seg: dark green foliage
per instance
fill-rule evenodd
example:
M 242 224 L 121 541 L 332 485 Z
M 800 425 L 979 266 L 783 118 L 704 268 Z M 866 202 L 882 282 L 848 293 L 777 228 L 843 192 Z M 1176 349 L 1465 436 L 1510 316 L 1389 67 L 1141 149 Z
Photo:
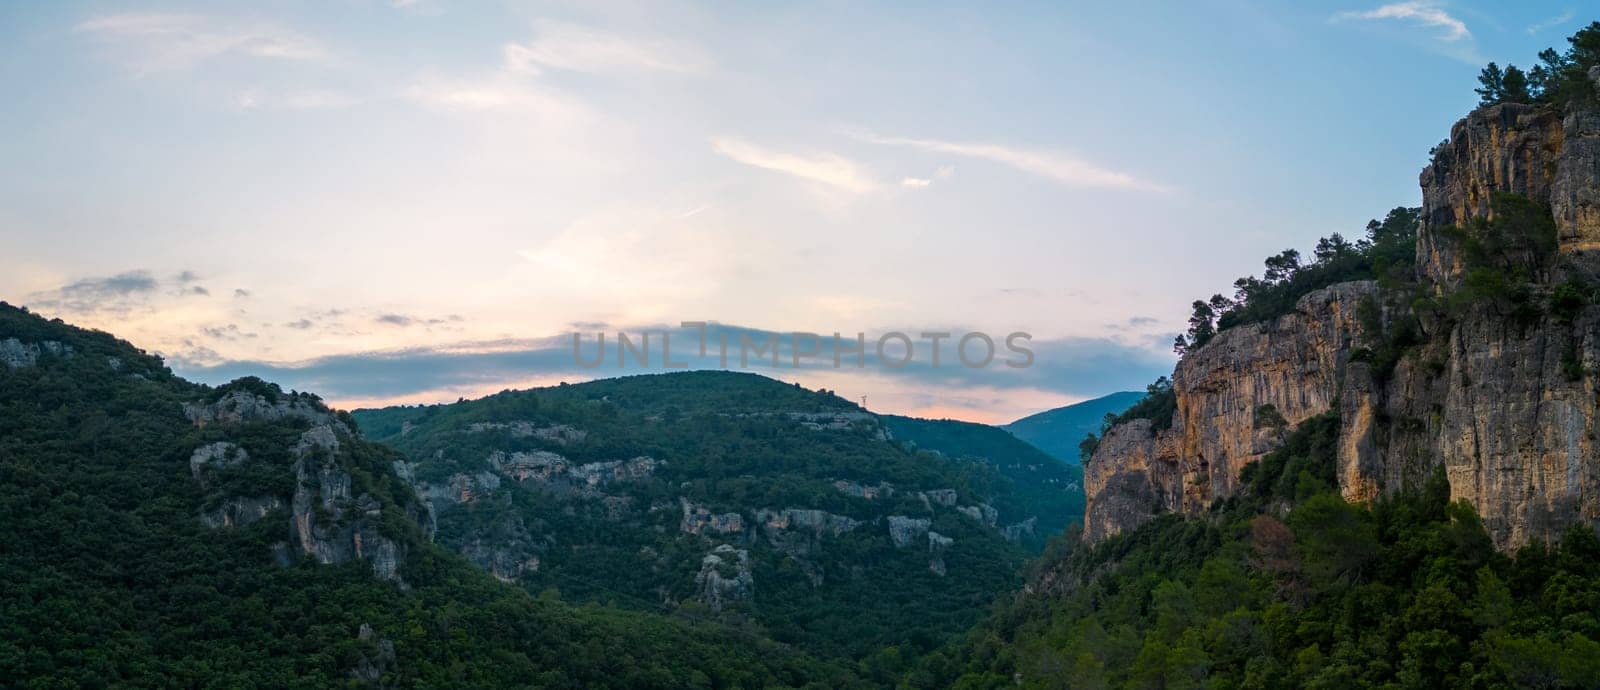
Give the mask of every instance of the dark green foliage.
M 1529 90 L 1529 84 L 1527 76 L 1522 70 L 1513 65 L 1508 65 L 1503 71 L 1495 62 L 1490 62 L 1480 73 L 1478 79 L 1481 86 L 1474 91 L 1480 95 L 1480 107 L 1502 103 L 1529 103 L 1534 99 Z
M 1001 431 L 979 425 L 898 418 L 887 422 L 896 438 L 904 431 L 916 444 L 885 441 L 880 420 L 841 398 L 751 374 L 705 371 L 629 377 L 500 394 L 455 404 L 359 410 L 353 416 L 372 437 L 393 446 L 414 461 L 416 478 L 439 485 L 454 475 L 486 472 L 492 453 L 555 452 L 575 464 L 649 456 L 665 463 L 649 478 L 608 484 L 603 492 L 629 506 L 616 512 L 598 498 L 536 483 L 504 480 L 491 496 L 440 510 L 438 542 L 456 550 L 481 540 L 498 547 L 523 534 L 541 564 L 519 580 L 531 593 L 557 587 L 568 600 L 608 602 L 624 607 L 669 610 L 746 627 L 819 655 L 857 660 L 892 645 L 909 660 L 970 626 L 994 596 L 1015 586 L 1025 549 L 1002 539 L 998 531 L 945 507 L 933 511 L 914 495 L 921 490 L 954 489 L 962 506 L 991 503 L 1002 526 L 1038 516 L 1038 531 L 1052 533 L 1081 516 L 1081 489 L 1075 472 Z M 779 550 L 750 525 L 749 535 L 687 534 L 680 527 L 682 499 L 716 513 L 739 512 L 748 526 L 756 509 L 816 509 L 860 520 L 862 528 L 826 537 L 798 559 Z M 749 550 L 756 584 L 753 599 L 714 615 L 694 602 L 701 559 L 720 541 Z M 948 572 L 942 577 L 930 571 L 928 545 L 895 547 L 882 521 L 890 514 L 930 518 L 935 531 L 956 541 L 942 557 Z M 471 431 L 481 423 L 527 423 L 539 428 L 560 425 L 584 432 L 581 440 L 558 441 L 497 431 Z M 810 429 L 793 415 L 847 413 L 861 416 L 848 428 Z M 870 500 L 849 495 L 834 485 L 839 479 L 873 487 L 888 482 L 896 492 Z
M 1319 241 L 1310 263 L 1302 264 L 1297 251 L 1291 249 L 1267 259 L 1263 278 L 1247 277 L 1237 280 L 1234 285 L 1236 293 L 1228 308 L 1220 312 L 1217 321 L 1217 331 L 1240 325 L 1271 319 L 1291 312 L 1296 302 L 1307 293 L 1341 282 L 1369 279 L 1377 280 L 1384 285 L 1410 281 L 1414 270 L 1416 231 L 1421 209 L 1401 207 L 1390 211 L 1382 221 L 1373 220 L 1367 225 L 1367 238 L 1353 243 L 1336 234 Z
M 1099 444 L 1099 437 L 1091 432 L 1085 436 L 1079 444 L 1079 457 L 1081 462 L 1086 462 L 1091 458 L 1098 448 Z
M 1351 361 L 1368 361 L 1373 379 L 1380 383 L 1388 380 L 1401 359 L 1414 347 L 1423 343 L 1424 339 L 1414 309 L 1404 309 L 1392 304 L 1386 319 L 1385 310 L 1379 299 L 1386 299 L 1390 302 L 1401 301 L 1416 291 L 1398 287 L 1380 297 L 1368 295 L 1357 305 L 1357 316 L 1363 331 L 1363 346 L 1351 352 Z
M 1245 489 L 1198 520 L 1164 515 L 1138 529 L 1088 547 L 1053 546 L 1034 579 L 1039 593 L 1018 595 L 955 647 L 933 656 L 905 676 L 910 687 L 1145 687 L 1334 688 L 1356 687 L 1589 688 L 1600 686 L 1600 541 L 1590 527 L 1575 526 L 1555 549 L 1531 543 L 1513 559 L 1497 553 L 1470 505 L 1450 502 L 1444 475 L 1367 507 L 1347 503 L 1333 491 L 1338 419 L 1330 414 L 1301 423 L 1281 448 L 1244 472 Z
M 0 340 L 64 342 L 71 354 L 41 356 L 35 366 L 12 369 L 0 364 L 0 520 L 7 532 L 0 544 L 0 684 L 9 687 L 343 687 L 355 684 L 354 670 L 381 656 L 377 640 L 357 637 L 363 623 L 394 645 L 394 662 L 381 665 L 381 684 L 411 687 L 753 687 L 852 684 L 851 674 L 745 632 L 713 624 L 594 606 L 577 608 L 502 585 L 465 562 L 420 539 L 416 526 L 396 512 L 411 493 L 389 469 L 393 451 L 349 439 L 339 459 L 359 488 L 384 504 L 383 531 L 402 540 L 410 554 L 400 571 L 410 588 L 375 580 L 367 563 L 276 565 L 269 546 L 288 537 L 287 515 L 281 513 L 242 529 L 208 529 L 198 520 L 206 495 L 190 473 L 189 454 L 217 430 L 197 428 L 183 416 L 181 404 L 217 394 L 174 377 L 159 361 L 104 333 L 79 330 L 0 304 Z M 296 434 L 294 426 L 253 423 L 231 433 L 264 468 L 287 462 L 281 443 Z M 282 479 L 269 472 L 222 478 L 270 491 L 283 491 Z M 245 379 L 222 389 L 281 395 L 271 384 Z
M 932 451 L 953 459 L 979 462 L 995 469 L 1005 482 L 996 484 L 997 491 L 991 503 L 1004 514 L 1037 516 L 1038 527 L 1034 538 L 1023 543 L 1031 549 L 1042 548 L 1044 539 L 1082 521 L 1084 506 L 1081 467 L 1065 464 L 1002 429 L 986 425 L 953 420 L 929 420 L 884 414 L 881 418 L 894 439 L 922 450 Z
M 1525 327 L 1544 316 L 1546 306 L 1538 298 L 1536 286 L 1548 280 L 1558 258 L 1556 227 L 1549 209 L 1518 194 L 1496 192 L 1491 199 L 1493 218 L 1474 218 L 1466 229 L 1444 228 L 1440 235 L 1453 239 L 1462 253 L 1464 274 L 1460 285 L 1445 299 L 1444 308 L 1455 318 L 1470 309 L 1485 307 L 1509 318 L 1512 323 Z M 1580 283 L 1572 283 L 1560 294 L 1561 308 L 1572 314 L 1583 291 Z
M 1145 397 L 1118 415 L 1107 414 L 1102 430 L 1102 434 L 1112 426 L 1136 419 L 1151 419 L 1153 430 L 1158 431 L 1170 427 L 1176 410 L 1176 395 L 1173 389 L 1171 380 L 1164 376 L 1147 386 Z
M 1596 97 L 1593 81 L 1588 78 L 1589 70 L 1600 65 L 1600 22 L 1593 22 L 1570 37 L 1568 51 L 1562 54 L 1554 49 L 1545 49 L 1538 54 L 1539 63 L 1525 73 L 1511 64 L 1503 69 L 1491 61 L 1479 75 L 1480 88 L 1474 90 L 1480 95 L 1480 107 L 1505 103 L 1535 103 L 1557 107 L 1578 103 L 1594 104 Z

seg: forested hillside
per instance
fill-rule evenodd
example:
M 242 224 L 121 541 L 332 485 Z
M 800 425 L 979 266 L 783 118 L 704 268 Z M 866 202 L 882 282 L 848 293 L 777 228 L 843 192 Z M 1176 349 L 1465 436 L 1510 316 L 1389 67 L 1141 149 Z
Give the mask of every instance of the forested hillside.
M 1321 417 L 1306 422 L 1266 459 L 1245 469 L 1245 489 L 1200 519 L 1168 515 L 1091 546 L 1063 539 L 1038 565 L 1029 586 L 951 651 L 934 655 L 907 679 L 913 687 L 1004 688 L 1044 688 L 1511 687 L 1592 688 L 1600 684 L 1600 543 L 1591 527 L 1575 525 L 1558 544 L 1531 543 L 1513 554 L 1498 553 L 1470 505 L 1452 502 L 1443 476 L 1365 507 L 1345 502 L 1334 489 L 1336 417 Z
M 1080 514 L 1081 488 L 1044 456 L 1018 443 L 1000 454 L 934 453 L 902 440 L 881 419 L 826 391 L 817 392 L 754 375 L 724 372 L 691 372 L 621 378 L 502 394 L 456 404 L 355 411 L 354 416 L 369 435 L 405 453 L 407 477 L 434 508 L 438 540 L 502 579 L 534 592 L 558 589 L 564 597 L 720 620 L 825 656 L 872 660 L 882 654 L 906 658 L 940 645 L 972 624 L 996 596 L 1019 585 L 1019 568 L 1044 519 L 1062 524 Z
M 896 441 L 955 459 L 976 461 L 989 465 L 1010 481 L 1010 490 L 996 498 L 996 506 L 1004 510 L 1016 503 L 1015 511 L 1038 518 L 1030 534 L 1022 535 L 1020 542 L 1037 552 L 1047 538 L 1081 522 L 1083 511 L 1081 468 L 1061 462 L 1034 446 L 997 427 L 954 420 L 933 420 L 885 414 L 881 419 Z
M 1029 585 L 956 647 L 927 657 L 906 683 L 918 687 L 1155 688 L 1600 688 L 1600 538 L 1596 531 L 1600 412 L 1600 262 L 1594 254 L 1600 186 L 1600 23 L 1590 23 L 1528 71 L 1491 64 L 1481 72 L 1480 106 L 1454 125 L 1421 174 L 1422 205 L 1394 209 L 1353 242 L 1335 234 L 1320 240 L 1306 261 L 1292 248 L 1266 259 L 1263 274 L 1236 280 L 1233 295 L 1194 301 L 1189 330 L 1173 344 L 1182 357 L 1174 373 L 1087 443 L 1085 538 L 1054 543 L 1030 576 Z
M 332 413 L 313 396 L 250 380 L 212 390 L 174 377 L 159 360 L 107 334 L 77 329 L 0 303 L 0 523 L 7 527 L 0 553 L 0 684 L 13 687 L 197 686 L 212 687 L 454 686 L 625 687 L 767 687 L 853 683 L 852 674 L 746 632 L 686 619 L 597 606 L 580 607 L 505 586 L 455 554 L 429 544 L 418 521 L 426 510 L 390 467 L 399 455 L 356 436 L 347 417 Z

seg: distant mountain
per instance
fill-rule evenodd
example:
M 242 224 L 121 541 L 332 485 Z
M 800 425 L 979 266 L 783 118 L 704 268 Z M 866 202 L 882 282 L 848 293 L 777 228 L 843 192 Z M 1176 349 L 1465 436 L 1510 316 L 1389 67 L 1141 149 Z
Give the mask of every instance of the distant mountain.
M 881 419 L 897 441 L 957 459 L 980 461 L 996 469 L 1014 485 L 1008 498 L 1024 505 L 1038 519 L 1035 527 L 1023 542 L 1033 546 L 1040 546 L 1047 536 L 1061 532 L 1070 524 L 1082 522 L 1084 506 L 1081 467 L 1059 463 L 1057 459 L 999 427 L 954 420 L 933 420 L 884 414 Z
M 1076 474 L 1060 471 L 1015 446 L 1003 452 L 982 449 L 934 453 L 894 438 L 882 418 L 830 393 L 746 373 L 699 371 L 628 377 L 499 394 L 455 404 L 354 411 L 353 416 L 370 437 L 406 454 L 401 473 L 432 510 L 436 540 L 497 576 L 534 593 L 557 588 L 564 598 L 610 602 L 633 608 L 691 611 L 755 630 L 820 656 L 857 659 L 891 644 L 909 654 L 935 647 L 972 624 L 996 596 L 1020 584 L 1019 566 L 1037 541 L 1037 525 L 1058 529 L 1064 513 L 1082 516 L 1081 487 Z
M 1001 427 L 1063 462 L 1078 466 L 1080 462 L 1078 446 L 1087 434 L 1098 433 L 1106 414 L 1119 414 L 1144 397 L 1145 392 L 1125 391 L 1046 411 L 1023 418 Z

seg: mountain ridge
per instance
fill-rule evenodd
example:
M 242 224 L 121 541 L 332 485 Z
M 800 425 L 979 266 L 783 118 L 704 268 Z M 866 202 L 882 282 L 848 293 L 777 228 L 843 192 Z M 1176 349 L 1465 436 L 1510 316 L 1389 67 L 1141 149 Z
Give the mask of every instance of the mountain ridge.
M 1099 434 L 1107 416 L 1120 414 L 1145 397 L 1146 393 L 1135 391 L 1122 391 L 1033 414 L 1000 426 L 1007 431 L 1065 463 L 1076 465 L 1081 463 L 1080 444 L 1086 436 Z

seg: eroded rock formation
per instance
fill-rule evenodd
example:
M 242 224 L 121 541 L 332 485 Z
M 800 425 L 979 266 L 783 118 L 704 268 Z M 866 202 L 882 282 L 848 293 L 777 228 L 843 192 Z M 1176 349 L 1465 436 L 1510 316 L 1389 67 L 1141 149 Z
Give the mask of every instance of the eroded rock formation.
M 1373 282 L 1342 283 L 1304 296 L 1291 313 L 1269 321 L 1229 328 L 1179 362 L 1172 381 L 1178 409 L 1168 428 L 1159 429 L 1149 420 L 1135 420 L 1108 430 L 1085 468 L 1085 539 L 1094 540 L 1134 528 L 1163 511 L 1196 514 L 1239 489 L 1240 471 L 1280 444 L 1284 428 L 1328 412 L 1339 416 L 1338 481 L 1344 497 L 1360 502 L 1422 481 L 1442 466 L 1454 497 L 1473 504 L 1498 546 L 1509 550 L 1536 538 L 1552 540 L 1571 524 L 1600 524 L 1600 306 L 1562 317 L 1547 312 L 1531 321 L 1513 319 L 1492 305 L 1475 305 L 1445 322 L 1422 321 L 1426 344 L 1413 348 L 1381 381 L 1364 361 L 1352 361 L 1352 352 L 1368 343 L 1357 310 L 1364 299 L 1386 306 L 1381 321 L 1392 319 L 1392 300 Z M 1448 294 L 1460 284 L 1465 258 L 1457 237 L 1472 219 L 1492 215 L 1491 198 L 1498 192 L 1514 192 L 1550 209 L 1557 231 L 1559 264 L 1546 282 L 1577 276 L 1593 280 L 1600 247 L 1600 112 L 1507 104 L 1477 110 L 1459 122 L 1422 175 L 1423 215 L 1417 241 L 1418 280 L 1435 294 Z M 1278 414 L 1261 415 L 1266 405 Z

